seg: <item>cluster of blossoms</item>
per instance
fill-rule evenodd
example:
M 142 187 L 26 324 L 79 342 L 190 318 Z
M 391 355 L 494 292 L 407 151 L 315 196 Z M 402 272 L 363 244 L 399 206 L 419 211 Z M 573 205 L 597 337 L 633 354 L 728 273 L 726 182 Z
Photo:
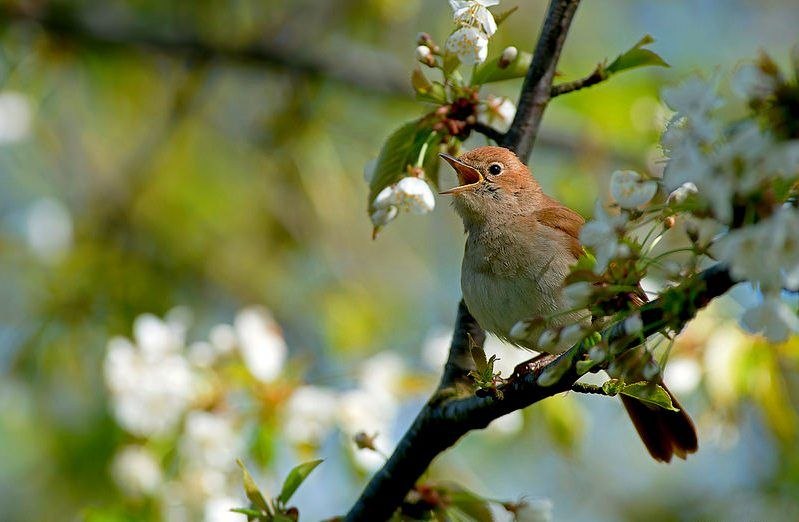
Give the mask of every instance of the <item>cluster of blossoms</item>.
M 582 229 L 580 240 L 591 252 L 574 267 L 564 292 L 574 310 L 589 309 L 595 320 L 591 328 L 585 322 L 566 326 L 556 318 L 535 329 L 532 321 L 521 322 L 512 332 L 520 338 L 538 334 L 540 347 L 576 343 L 607 323 L 599 318 L 624 319 L 624 331 L 631 336 L 639 335 L 644 327 L 634 304 L 663 288 L 682 282 L 712 262 L 722 262 L 736 280 L 751 282 L 757 292 L 757 303 L 743 312 L 740 323 L 745 331 L 762 334 L 771 342 L 781 342 L 799 331 L 799 317 L 783 298 L 785 291 L 799 291 L 799 210 L 795 204 L 799 177 L 799 136 L 774 118 L 775 113 L 785 121 L 784 110 L 776 109 L 781 91 L 799 92 L 799 86 L 785 81 L 771 61 L 764 57 L 757 64 L 744 66 L 733 76 L 733 90 L 739 99 L 724 99 L 718 94 L 718 80 L 706 81 L 696 77 L 663 92 L 663 101 L 675 112 L 667 124 L 661 143 L 668 160 L 661 179 L 627 170 L 612 173 L 609 189 L 615 203 L 609 208 L 598 202 L 592 219 Z M 651 379 L 661 370 L 644 351 L 626 358 L 622 368 Z M 603 360 L 614 351 L 600 342 L 588 354 L 591 360 Z M 736 105 L 755 109 L 732 123 L 722 115 L 732 113 Z
M 232 324 L 217 324 L 210 329 L 206 340 L 187 341 L 192 325 L 191 314 L 184 308 L 173 309 L 163 319 L 147 313 L 134 320 L 132 338 L 116 337 L 109 340 L 103 370 L 113 416 L 130 438 L 117 452 L 110 471 L 122 492 L 132 498 L 150 498 L 160 503 L 165 521 L 202 520 L 213 521 L 238 520 L 240 516 L 228 511 L 247 502 L 241 499 L 236 459 L 257 460 L 255 454 L 263 449 L 253 446 L 265 429 L 287 443 L 293 460 L 310 456 L 338 438 L 346 446 L 353 469 L 371 471 L 380 467 L 396 442 L 398 415 L 403 402 L 422 390 L 418 372 L 410 372 L 400 355 L 383 351 L 357 364 L 351 386 L 337 387 L 298 383 L 287 366 L 289 351 L 280 329 L 268 311 L 258 306 L 241 309 Z M 447 336 L 433 335 L 424 345 L 422 353 L 430 360 L 429 370 L 439 372 L 449 344 Z M 492 434 L 518 433 L 523 424 L 520 411 L 492 423 Z M 260 480 L 275 483 L 274 478 L 260 476 Z
M 449 0 L 453 13 L 454 20 L 459 27 L 447 38 L 446 49 L 457 56 L 461 63 L 468 65 L 472 65 L 484 62 L 487 56 L 489 38 L 497 31 L 497 25 L 492 14 L 487 8 L 499 4 L 499 0 Z
M 499 5 L 499 0 L 450 0 L 455 28 L 442 47 L 436 44 L 429 34 L 423 33 L 417 38 L 416 59 L 433 73 L 441 76 L 441 80 L 428 78 L 428 74 L 419 67 L 414 69 L 410 80 L 419 100 L 436 104 L 437 108 L 411 124 L 404 126 L 388 139 L 379 158 L 365 167 L 365 177 L 371 188 L 369 211 L 375 234 L 403 211 L 419 214 L 431 212 L 436 204 L 431 186 L 438 185 L 438 152 L 444 145 L 451 154 L 456 154 L 462 142 L 468 138 L 476 126 L 490 127 L 497 133 L 506 132 L 514 117 L 516 109 L 512 101 L 505 97 L 490 95 L 480 98 L 480 88 L 485 83 L 520 76 L 518 70 L 509 76 L 506 69 L 521 57 L 516 47 L 507 47 L 496 59 L 496 64 L 486 62 L 489 38 L 496 32 L 500 18 L 495 19 L 488 7 Z M 475 67 L 468 82 L 458 70 L 459 65 Z M 489 67 L 484 71 L 478 71 L 476 67 L 481 64 Z
M 175 308 L 163 320 L 151 314 L 142 314 L 133 323 L 133 339 L 116 337 L 109 340 L 104 366 L 104 375 L 114 416 L 119 426 L 131 436 L 131 442 L 119 450 L 112 465 L 112 472 L 121 490 L 131 497 L 147 497 L 160 499 L 165 520 L 239 520 L 229 509 L 242 504 L 237 485 L 236 458 L 244 454 L 250 408 L 234 398 L 239 390 L 229 389 L 221 374 L 238 364 L 246 368 L 248 379 L 256 386 L 273 385 L 282 372 L 287 353 L 287 347 L 277 324 L 265 308 L 251 307 L 240 311 L 232 325 L 220 324 L 210 329 L 209 340 L 185 343 L 191 320 L 187 309 Z M 178 452 L 164 454 L 157 452 L 168 441 Z

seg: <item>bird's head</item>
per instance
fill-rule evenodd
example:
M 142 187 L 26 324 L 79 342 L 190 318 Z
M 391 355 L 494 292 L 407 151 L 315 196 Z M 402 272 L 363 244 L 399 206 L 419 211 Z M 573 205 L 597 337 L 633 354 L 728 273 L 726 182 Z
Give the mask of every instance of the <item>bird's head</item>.
M 541 191 L 539 184 L 532 176 L 526 165 L 511 151 L 502 147 L 486 146 L 474 149 L 456 158 L 447 154 L 439 154 L 455 169 L 460 185 L 440 193 L 446 195 L 452 195 L 454 207 L 463 219 L 466 225 L 482 222 L 491 217 L 505 218 L 527 212 L 534 208 Z

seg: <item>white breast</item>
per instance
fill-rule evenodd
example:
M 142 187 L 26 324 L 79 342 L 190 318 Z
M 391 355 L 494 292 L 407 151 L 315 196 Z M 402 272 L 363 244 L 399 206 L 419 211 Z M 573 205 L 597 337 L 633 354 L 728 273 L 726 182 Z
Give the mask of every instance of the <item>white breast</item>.
M 461 284 L 465 302 L 470 311 L 484 329 L 514 344 L 525 345 L 509 337 L 510 330 L 520 320 L 550 315 L 564 308 L 561 289 L 573 258 L 553 235 L 555 231 L 544 229 L 543 233 L 527 239 L 527 245 L 510 235 L 498 236 L 488 236 L 477 230 L 471 231 L 467 243 L 462 267 Z M 534 349 L 535 345 L 525 346 Z

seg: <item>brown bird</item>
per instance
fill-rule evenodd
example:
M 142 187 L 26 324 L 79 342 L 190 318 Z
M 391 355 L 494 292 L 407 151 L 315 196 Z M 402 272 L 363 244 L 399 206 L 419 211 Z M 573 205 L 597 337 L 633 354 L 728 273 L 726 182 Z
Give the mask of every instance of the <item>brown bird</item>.
M 468 235 L 462 264 L 461 283 L 464 300 L 470 312 L 484 329 L 519 347 L 540 351 L 533 341 L 521 341 L 510 337 L 511 328 L 520 320 L 541 317 L 572 309 L 562 291 L 566 276 L 583 251 L 579 236 L 584 220 L 580 215 L 544 193 L 526 166 L 509 149 L 488 146 L 474 149 L 458 158 L 445 154 L 440 154 L 456 171 L 460 185 L 441 193 L 452 195 L 454 208 L 461 217 Z M 620 397 L 637 431 L 651 455 L 658 461 L 669 462 L 674 454 L 682 458 L 697 450 L 697 438 L 693 422 L 672 396 L 677 412 L 646 404 L 628 396 Z M 563 325 L 587 320 L 587 313 L 574 312 L 559 316 L 556 325 Z M 559 352 L 568 347 L 560 346 L 550 351 Z

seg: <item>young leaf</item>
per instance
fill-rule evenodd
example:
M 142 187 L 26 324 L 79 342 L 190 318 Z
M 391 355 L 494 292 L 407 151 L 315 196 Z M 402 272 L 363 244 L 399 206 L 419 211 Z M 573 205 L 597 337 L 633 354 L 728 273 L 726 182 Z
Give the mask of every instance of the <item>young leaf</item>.
M 264 517 L 263 512 L 254 509 L 246 508 L 231 508 L 229 511 L 246 515 L 250 519 L 256 519 Z
M 597 362 L 590 359 L 582 360 L 576 363 L 576 370 L 578 375 L 583 375 L 592 369 L 597 363 Z
M 671 411 L 679 411 L 673 404 L 669 395 L 664 388 L 656 384 L 644 381 L 640 381 L 632 384 L 626 385 L 620 392 L 621 394 L 633 397 L 646 403 L 658 406 Z
M 284 504 L 288 502 L 297 489 L 314 469 L 324 460 L 318 459 L 301 464 L 292 469 L 285 480 L 280 494 L 277 499 Z
M 252 477 L 241 460 L 237 459 L 237 463 L 242 470 L 243 482 L 246 495 L 252 504 L 263 512 L 271 515 L 272 513 L 271 509 Z
M 518 10 L 518 6 L 513 6 L 511 8 L 494 15 L 495 23 L 496 21 L 497 26 L 501 25 L 508 17 Z
M 606 394 L 610 396 L 614 396 L 621 392 L 624 387 L 624 382 L 618 379 L 611 379 L 602 384 L 602 389 Z
M 467 520 L 484 521 L 491 521 L 493 518 L 489 502 L 484 498 L 465 488 L 457 484 L 452 484 L 448 483 L 442 488 L 450 500 L 450 509 L 455 508 L 460 512 L 456 516 L 460 515 Z
M 499 56 L 485 62 L 477 67 L 472 75 L 471 84 L 476 85 L 524 77 L 532 61 L 532 54 L 520 51 L 515 59 L 504 68 L 500 68 L 499 64 L 500 60 Z
M 650 35 L 646 35 L 630 49 L 616 58 L 613 62 L 604 69 L 607 74 L 614 74 L 624 70 L 645 66 L 656 66 L 669 67 L 669 64 L 662 59 L 659 55 L 650 50 L 643 47 L 655 41 Z

